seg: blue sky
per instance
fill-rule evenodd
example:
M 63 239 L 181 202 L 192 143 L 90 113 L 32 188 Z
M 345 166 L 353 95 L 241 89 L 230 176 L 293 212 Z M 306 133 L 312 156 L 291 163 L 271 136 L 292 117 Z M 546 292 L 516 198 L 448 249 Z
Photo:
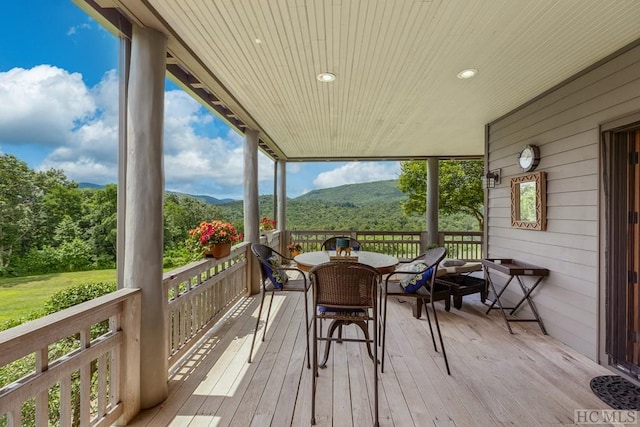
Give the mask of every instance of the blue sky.
M 36 170 L 61 169 L 74 181 L 103 184 L 117 181 L 117 109 L 118 41 L 69 0 L 34 0 L 26 7 L 21 1 L 4 4 L 0 27 L 0 153 L 13 154 Z M 204 194 L 219 198 L 242 198 L 242 137 L 167 80 L 165 99 L 164 160 L 166 189 L 194 194 Z M 319 163 L 292 163 L 287 165 L 287 196 L 296 197 L 314 189 L 332 187 L 345 184 L 398 178 L 399 170 L 398 162 L 323 162 Z M 273 161 L 261 154 L 259 158 L 259 176 L 260 194 L 273 194 Z

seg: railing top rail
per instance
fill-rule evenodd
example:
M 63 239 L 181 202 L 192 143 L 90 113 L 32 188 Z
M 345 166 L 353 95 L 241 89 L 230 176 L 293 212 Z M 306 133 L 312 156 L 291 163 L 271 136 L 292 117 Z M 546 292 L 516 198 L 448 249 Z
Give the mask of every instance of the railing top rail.
M 246 253 L 249 242 L 244 242 L 232 247 L 230 255 L 224 259 L 206 258 L 198 260 L 184 266 L 174 269 L 163 274 L 163 287 L 166 287 L 169 282 L 181 282 L 189 279 L 203 271 L 224 263 L 229 259 L 241 253 Z
M 0 355 L 0 367 L 39 349 L 46 343 L 55 342 L 104 319 L 117 306 L 135 294 L 141 292 L 140 289 L 127 288 L 118 290 L 114 292 L 43 317 L 22 324 L 0 332 L 0 347 L 3 351 Z

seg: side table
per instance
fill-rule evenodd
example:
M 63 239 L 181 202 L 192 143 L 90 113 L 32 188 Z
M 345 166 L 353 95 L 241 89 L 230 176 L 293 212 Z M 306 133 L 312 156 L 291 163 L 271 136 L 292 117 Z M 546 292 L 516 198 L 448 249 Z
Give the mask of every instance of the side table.
M 543 278 L 549 275 L 549 270 L 544 268 L 513 259 L 483 259 L 482 263 L 485 270 L 485 275 L 488 285 L 495 295 L 495 299 L 485 313 L 487 314 L 493 309 L 499 309 L 501 312 L 510 333 L 513 334 L 510 324 L 510 322 L 537 322 L 545 335 L 547 334 L 546 330 L 535 306 L 531 298 L 531 294 L 541 282 Z M 515 277 L 524 295 L 514 307 L 504 307 L 499 299 Z M 504 310 L 511 310 L 509 314 L 511 317 L 521 306 L 526 301 L 535 317 L 531 319 L 524 319 L 508 317 Z M 496 292 L 495 286 L 490 273 L 492 269 L 510 277 L 500 292 Z M 522 276 L 538 277 L 532 287 L 528 288 L 522 280 Z

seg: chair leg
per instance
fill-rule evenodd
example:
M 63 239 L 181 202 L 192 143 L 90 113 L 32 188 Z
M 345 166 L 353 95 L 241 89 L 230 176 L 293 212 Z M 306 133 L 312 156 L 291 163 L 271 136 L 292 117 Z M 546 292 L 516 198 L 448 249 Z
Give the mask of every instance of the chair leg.
M 384 373 L 385 352 L 386 336 L 387 311 L 388 297 L 385 292 L 384 298 L 382 314 L 382 323 L 380 327 L 382 336 L 381 355 L 381 368 L 380 373 Z
M 263 342 L 265 341 L 267 326 L 268 328 L 268 323 L 271 309 L 275 293 L 275 292 L 273 289 L 271 293 L 271 298 L 269 304 L 266 318 L 265 323 L 262 340 Z
M 252 340 L 249 357 L 248 359 L 248 363 L 251 363 L 252 355 L 256 337 L 258 332 L 259 324 L 264 303 L 265 297 L 265 292 L 263 288 L 261 294 L 261 299 L 258 316 L 257 315 L 256 323 Z
M 305 314 L 305 327 L 307 351 L 307 364 L 309 370 L 311 367 L 310 361 L 310 357 L 309 328 L 309 319 L 308 298 L 308 294 L 305 290 L 304 294 Z
M 326 364 L 328 360 L 331 345 L 332 341 L 328 339 L 325 344 L 325 350 L 322 362 L 320 362 L 319 367 L 322 368 L 326 368 Z M 336 328 L 341 328 L 343 322 L 338 320 L 333 320 L 329 326 L 327 332 L 327 338 L 331 338 L 334 333 Z M 320 326 L 320 337 L 322 337 L 322 326 Z M 322 325 L 322 320 L 320 320 L 320 325 Z
M 435 337 L 430 318 L 427 306 L 427 302 L 423 299 L 422 298 L 422 303 L 425 307 L 425 312 L 429 327 L 431 336 L 435 351 L 438 352 L 437 345 L 435 339 Z
M 314 425 L 316 424 L 315 413 L 315 406 L 316 398 L 315 400 L 317 382 L 318 368 L 317 342 L 317 318 L 314 310 L 313 320 L 312 324 L 313 332 L 313 360 L 312 383 L 312 395 L 311 418 L 311 424 Z
M 374 330 L 373 344 L 374 350 L 373 364 L 374 374 L 374 396 L 375 412 L 374 425 L 377 427 L 379 426 L 379 407 L 378 400 L 379 402 L 378 383 L 378 373 L 377 369 L 378 363 L 378 343 L 376 331 L 378 327 L 379 318 L 377 316 L 375 312 L 376 308 L 374 306 Z
M 437 317 L 437 313 L 435 307 L 433 299 L 431 302 L 431 306 L 434 313 L 434 319 L 435 321 L 441 347 L 445 362 L 446 368 L 448 375 L 452 375 L 451 374 L 444 344 L 441 331 L 439 325 L 439 323 Z M 425 311 L 429 311 L 427 310 L 425 309 Z

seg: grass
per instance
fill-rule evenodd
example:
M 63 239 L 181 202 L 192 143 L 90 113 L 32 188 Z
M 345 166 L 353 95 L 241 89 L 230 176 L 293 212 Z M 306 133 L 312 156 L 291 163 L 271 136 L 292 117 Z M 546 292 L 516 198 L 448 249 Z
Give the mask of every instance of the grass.
M 45 301 L 53 294 L 68 287 L 84 283 L 101 282 L 116 282 L 116 269 L 110 270 L 100 270 L 53 274 L 23 277 L 16 278 L 0 279 L 0 322 L 28 316 L 32 312 L 41 310 L 44 306 Z

